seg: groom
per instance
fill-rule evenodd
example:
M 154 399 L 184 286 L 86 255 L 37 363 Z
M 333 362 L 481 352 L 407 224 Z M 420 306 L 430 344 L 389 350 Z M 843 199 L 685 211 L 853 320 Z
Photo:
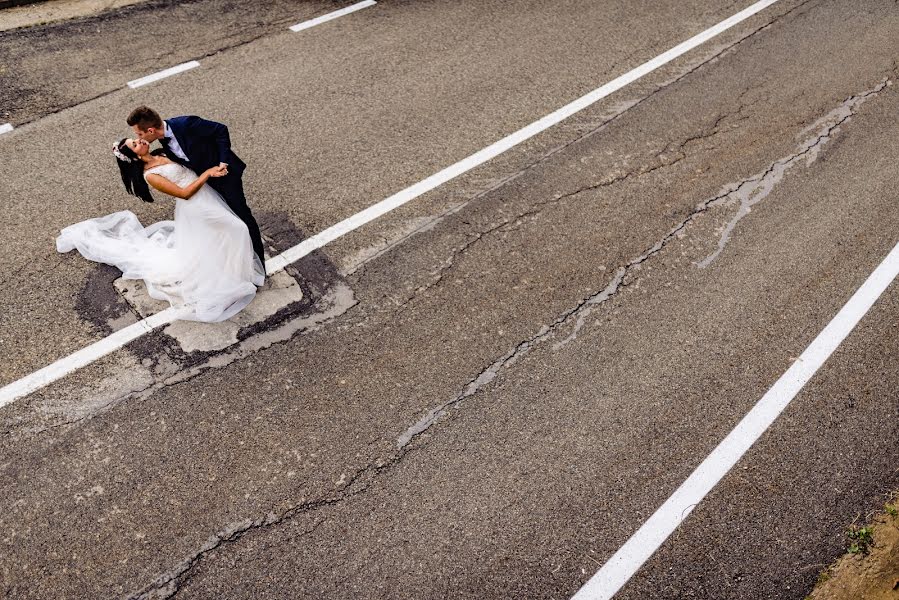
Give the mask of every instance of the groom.
M 126 120 L 137 136 L 148 143 L 159 140 L 168 158 L 191 169 L 198 174 L 214 166 L 224 166 L 228 172 L 224 177 L 210 178 L 208 184 L 220 194 L 231 209 L 248 227 L 253 248 L 264 268 L 265 260 L 260 230 L 246 202 L 241 178 L 246 166 L 232 151 L 227 127 L 220 123 L 203 119 L 196 116 L 179 116 L 163 121 L 157 112 L 147 106 L 140 106 L 132 111 Z

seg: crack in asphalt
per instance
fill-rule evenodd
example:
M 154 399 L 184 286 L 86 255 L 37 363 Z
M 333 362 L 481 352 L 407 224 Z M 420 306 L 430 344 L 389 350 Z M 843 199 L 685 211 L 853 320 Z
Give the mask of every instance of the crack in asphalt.
M 892 84 L 890 78 L 885 78 L 879 85 L 872 89 L 850 97 L 835 109 L 804 130 L 799 135 L 818 128 L 817 134 L 802 143 L 798 152 L 773 163 L 762 173 L 742 181 L 724 196 L 715 200 L 720 204 L 730 199 L 739 201 L 738 211 L 722 231 L 717 249 L 704 259 L 697 263 L 698 268 L 705 268 L 713 262 L 725 248 L 735 227 L 740 220 L 751 212 L 752 207 L 768 197 L 775 187 L 792 167 L 805 158 L 807 166 L 815 161 L 822 147 L 830 141 L 838 132 L 841 126 L 850 120 L 857 112 L 859 107 L 868 99 Z
M 635 101 L 630 102 L 621 107 L 612 115 L 604 119 L 596 126 L 570 140 L 551 149 L 539 157 L 508 176 L 499 179 L 496 183 L 478 192 L 467 201 L 454 205 L 445 211 L 435 216 L 370 257 L 357 264 L 347 275 L 362 271 L 359 276 L 364 277 L 364 268 L 367 263 L 383 255 L 418 234 L 432 229 L 438 224 L 449 217 L 460 212 L 472 203 L 511 183 L 538 166 L 546 162 L 557 154 L 599 133 L 632 110 L 708 65 L 714 63 L 763 31 L 810 4 L 819 0 L 804 0 L 784 13 L 773 17 L 770 21 L 748 33 L 731 44 L 721 47 L 719 51 L 712 54 L 685 71 L 677 74 Z M 735 114 L 741 114 L 744 109 L 756 103 L 742 104 L 742 98 L 752 88 L 748 88 L 741 93 L 738 99 L 741 103 Z M 687 144 L 691 141 L 688 137 Z
M 725 188 L 723 192 L 698 204 L 691 213 L 642 254 L 616 269 L 614 276 L 604 289 L 587 297 L 555 319 L 551 324 L 545 325 L 533 336 L 521 342 L 470 380 L 459 394 L 427 412 L 422 418 L 406 430 L 397 440 L 397 447 L 402 449 L 431 427 L 449 410 L 494 381 L 501 370 L 509 367 L 526 354 L 535 346 L 552 337 L 574 319 L 574 327 L 570 334 L 551 348 L 556 351 L 575 339 L 593 310 L 618 294 L 630 284 L 627 278 L 630 273 L 663 249 L 692 223 L 698 216 L 723 203 L 738 191 L 749 186 L 754 190 L 763 185 L 769 194 L 770 188 L 782 178 L 784 170 L 805 157 L 811 161 L 842 125 L 848 121 L 862 103 L 892 84 L 890 78 L 886 78 L 877 86 L 860 94 L 852 96 L 808 129 L 824 124 L 824 128 L 814 137 L 802 144 L 800 151 L 786 158 L 775 161 L 762 173 Z M 781 177 L 774 181 L 769 175 L 779 172 Z M 715 126 L 722 122 L 720 116 Z
M 266 516 L 255 519 L 246 519 L 226 526 L 208 538 L 198 551 L 185 558 L 172 568 L 156 577 L 153 582 L 138 591 L 130 593 L 123 597 L 129 600 L 168 600 L 176 596 L 193 577 L 195 568 L 204 558 L 224 545 L 236 542 L 245 535 L 254 531 L 277 526 L 298 516 L 335 506 L 368 490 L 370 483 L 383 471 L 389 470 L 401 461 L 410 449 L 405 447 L 386 459 L 379 459 L 357 469 L 349 476 L 343 475 L 337 483 L 337 488 L 330 494 L 320 498 L 300 502 L 276 515 L 270 512 Z M 319 528 L 327 519 L 323 517 L 311 527 L 302 532 L 299 536 L 307 536 Z
M 731 115 L 727 114 L 717 116 L 711 126 L 704 129 L 680 142 L 670 142 L 661 150 L 655 153 L 655 164 L 623 173 L 616 173 L 597 183 L 584 186 L 574 191 L 556 195 L 552 198 L 535 203 L 526 210 L 500 222 L 483 231 L 476 232 L 462 245 L 453 249 L 450 255 L 441 266 L 429 275 L 436 276 L 431 281 L 416 288 L 408 298 L 396 307 L 394 314 L 399 313 L 418 297 L 441 284 L 445 276 L 454 266 L 458 257 L 465 253 L 474 245 L 486 237 L 498 231 L 511 230 L 530 217 L 535 216 L 551 205 L 556 205 L 583 193 L 613 186 L 634 178 L 638 178 L 675 165 L 686 158 L 685 148 L 691 143 L 710 138 L 720 133 L 720 124 Z M 743 110 L 742 104 L 736 114 Z M 471 223 L 462 221 L 466 226 Z
M 332 506 L 363 491 L 365 487 L 355 491 L 347 492 L 363 474 L 367 473 L 372 467 L 368 466 L 359 470 L 349 479 L 344 487 L 332 496 L 299 503 L 278 515 L 270 513 L 261 518 L 243 520 L 229 525 L 210 536 L 197 552 L 186 558 L 168 571 L 160 575 L 152 582 L 142 589 L 124 596 L 129 600 L 165 600 L 175 597 L 192 578 L 195 567 L 203 558 L 223 545 L 236 542 L 249 532 L 277 525 L 296 516 Z M 320 519 L 311 527 L 299 535 L 303 537 L 314 532 L 326 519 Z
M 769 195 L 775 184 L 780 181 L 788 168 L 806 156 L 809 160 L 808 165 L 816 158 L 821 147 L 835 135 L 840 126 L 844 124 L 855 114 L 854 110 L 870 97 L 877 94 L 893 83 L 886 77 L 878 86 L 861 94 L 852 96 L 805 131 L 810 130 L 823 124 L 827 125 L 815 137 L 805 141 L 799 151 L 789 157 L 773 162 L 762 174 L 753 176 L 733 185 L 728 186 L 718 195 L 702 202 L 661 240 L 642 255 L 617 270 L 617 275 L 609 285 L 602 291 L 589 297 L 575 309 L 579 314 L 573 330 L 564 340 L 553 345 L 553 349 L 557 350 L 576 338 L 586 319 L 596 306 L 603 303 L 626 286 L 625 277 L 632 269 L 663 249 L 670 241 L 684 230 L 696 217 L 714 207 L 724 203 L 734 195 L 740 193 L 737 197 L 745 204 L 741 190 L 751 190 L 749 196 L 754 198 L 753 204 Z M 723 235 L 718 250 L 696 265 L 703 268 L 716 258 L 727 242 Z M 741 209 L 731 222 L 729 229 L 732 230 L 737 221 L 750 211 L 747 206 L 744 213 L 741 203 Z M 751 196 L 756 190 L 764 190 L 764 195 Z M 837 119 L 836 123 L 828 124 L 833 118 Z

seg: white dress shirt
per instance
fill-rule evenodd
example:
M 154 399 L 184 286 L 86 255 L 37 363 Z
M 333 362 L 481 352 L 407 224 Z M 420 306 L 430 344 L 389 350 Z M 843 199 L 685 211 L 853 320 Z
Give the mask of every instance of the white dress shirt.
M 190 162 L 173 133 L 169 128 L 167 122 L 163 121 L 163 137 L 167 138 L 168 142 L 168 147 L 173 153 L 184 161 Z

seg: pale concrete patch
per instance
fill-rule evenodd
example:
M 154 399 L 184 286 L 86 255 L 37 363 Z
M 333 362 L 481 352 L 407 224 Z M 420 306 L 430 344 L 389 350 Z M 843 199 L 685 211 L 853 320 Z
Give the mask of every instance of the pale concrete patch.
M 106 10 L 118 8 L 139 3 L 146 0 L 52 0 L 47 2 L 8 8 L 0 11 L 0 31 L 43 24 L 96 14 Z
M 138 314 L 143 318 L 162 311 L 168 307 L 168 303 L 151 298 L 148 294 L 144 282 L 140 280 L 127 280 L 122 278 L 118 278 L 112 283 L 119 293 Z
M 267 278 L 264 286 L 258 290 L 256 297 L 250 305 L 231 319 L 218 323 L 204 323 L 189 321 L 176 321 L 165 328 L 164 333 L 175 339 L 185 352 L 222 350 L 238 342 L 237 334 L 243 328 L 265 320 L 289 304 L 302 300 L 303 296 L 302 290 L 296 280 L 284 271 L 280 271 Z M 153 299 L 148 295 L 143 281 L 135 280 L 126 280 L 119 278 L 114 283 L 117 290 L 141 317 L 145 318 L 168 307 L 168 303 Z

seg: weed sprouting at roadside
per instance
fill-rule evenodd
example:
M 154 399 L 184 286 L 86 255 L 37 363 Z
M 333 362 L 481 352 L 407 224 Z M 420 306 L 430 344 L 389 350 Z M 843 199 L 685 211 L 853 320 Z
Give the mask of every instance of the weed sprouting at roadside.
M 860 554 L 867 555 L 873 545 L 873 526 L 858 527 L 852 526 L 847 533 L 847 538 L 849 542 L 848 553 L 855 555 Z

